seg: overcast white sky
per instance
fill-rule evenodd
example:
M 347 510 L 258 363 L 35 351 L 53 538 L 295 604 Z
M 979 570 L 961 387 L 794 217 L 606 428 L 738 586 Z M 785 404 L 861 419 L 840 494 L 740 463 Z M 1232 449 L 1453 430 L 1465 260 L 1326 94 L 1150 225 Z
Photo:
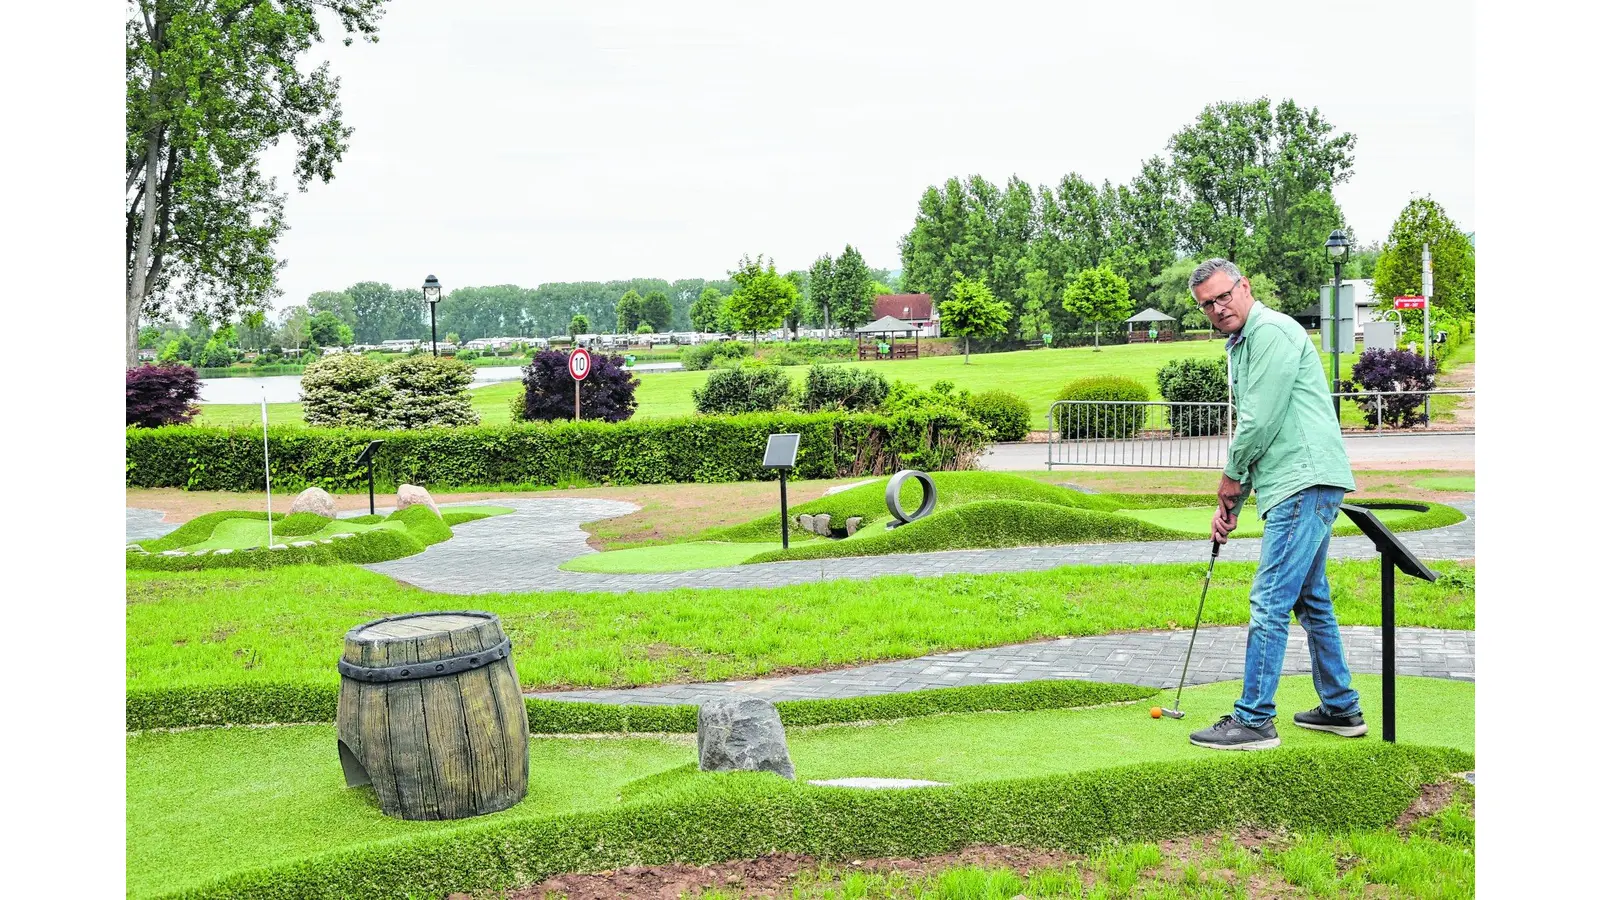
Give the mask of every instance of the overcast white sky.
M 1413 192 L 1432 194 L 1465 230 L 1474 230 L 1473 30 L 1470 6 L 1439 2 L 1239 3 L 933 3 L 527 2 L 523 0 L 390 0 L 378 44 L 326 45 L 354 138 L 333 182 L 289 193 L 279 307 L 368 278 L 408 287 L 435 273 L 446 287 L 648 277 L 721 277 L 745 253 L 765 253 L 786 271 L 854 242 L 872 267 L 899 268 L 897 241 L 910 227 L 921 192 L 953 175 L 1054 184 L 1067 172 L 1123 183 L 1209 102 L 1265 96 L 1319 107 L 1337 129 L 1356 133 L 1355 176 L 1335 192 L 1361 242 L 1380 239 Z

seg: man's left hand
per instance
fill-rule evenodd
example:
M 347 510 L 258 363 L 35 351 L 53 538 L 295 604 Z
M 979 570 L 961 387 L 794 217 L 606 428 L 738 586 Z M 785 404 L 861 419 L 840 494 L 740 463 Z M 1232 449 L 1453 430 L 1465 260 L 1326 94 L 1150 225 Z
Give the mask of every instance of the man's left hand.
M 1219 543 L 1226 543 L 1229 535 L 1237 526 L 1237 510 L 1244 491 L 1242 484 L 1224 475 L 1221 480 L 1217 494 L 1219 502 L 1218 512 L 1213 521 L 1213 540 Z

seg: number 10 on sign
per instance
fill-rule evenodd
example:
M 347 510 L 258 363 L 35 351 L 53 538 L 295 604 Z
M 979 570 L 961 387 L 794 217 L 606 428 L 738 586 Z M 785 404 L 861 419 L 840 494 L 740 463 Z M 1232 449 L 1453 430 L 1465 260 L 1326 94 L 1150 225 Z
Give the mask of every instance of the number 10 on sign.
M 591 363 L 589 352 L 581 347 L 573 350 L 569 356 L 568 365 L 569 374 L 573 377 L 575 394 L 574 417 L 575 421 L 581 420 L 581 395 L 580 391 L 581 383 L 589 374 Z

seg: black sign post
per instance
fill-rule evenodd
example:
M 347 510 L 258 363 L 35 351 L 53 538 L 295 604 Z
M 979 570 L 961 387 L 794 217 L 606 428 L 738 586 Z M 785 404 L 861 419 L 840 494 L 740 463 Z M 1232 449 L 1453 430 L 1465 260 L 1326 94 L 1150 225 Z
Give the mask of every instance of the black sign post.
M 782 528 L 782 545 L 785 550 L 789 548 L 789 526 L 787 512 L 786 479 L 787 472 L 794 468 L 800 434 L 773 434 L 768 437 L 763 463 L 763 467 L 778 468 L 780 484 L 780 516 Z
M 1340 510 L 1357 525 L 1379 552 L 1382 566 L 1381 589 L 1382 642 L 1382 740 L 1393 744 L 1396 739 L 1396 699 L 1395 695 L 1396 657 L 1395 571 L 1397 567 L 1406 574 L 1430 582 L 1437 581 L 1438 575 L 1421 562 L 1377 517 L 1372 510 L 1393 508 L 1426 511 L 1426 505 L 1401 503 L 1343 504 Z
M 374 459 L 377 448 L 385 442 L 382 440 L 372 440 L 358 457 L 355 464 L 358 466 L 365 465 L 369 489 L 369 514 L 375 515 L 374 475 L 373 470 Z

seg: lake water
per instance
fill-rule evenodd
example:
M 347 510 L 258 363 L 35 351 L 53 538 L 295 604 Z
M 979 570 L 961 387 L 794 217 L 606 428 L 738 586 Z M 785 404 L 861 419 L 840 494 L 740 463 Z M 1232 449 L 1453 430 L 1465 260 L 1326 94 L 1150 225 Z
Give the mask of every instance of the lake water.
M 200 403 L 239 404 L 260 403 L 264 394 L 267 403 L 299 402 L 301 377 L 297 375 L 282 376 L 217 378 L 201 380 Z M 519 380 L 524 373 L 521 366 L 496 366 L 475 368 L 472 388 L 505 381 Z M 630 370 L 637 372 L 682 370 L 681 362 L 638 364 Z

